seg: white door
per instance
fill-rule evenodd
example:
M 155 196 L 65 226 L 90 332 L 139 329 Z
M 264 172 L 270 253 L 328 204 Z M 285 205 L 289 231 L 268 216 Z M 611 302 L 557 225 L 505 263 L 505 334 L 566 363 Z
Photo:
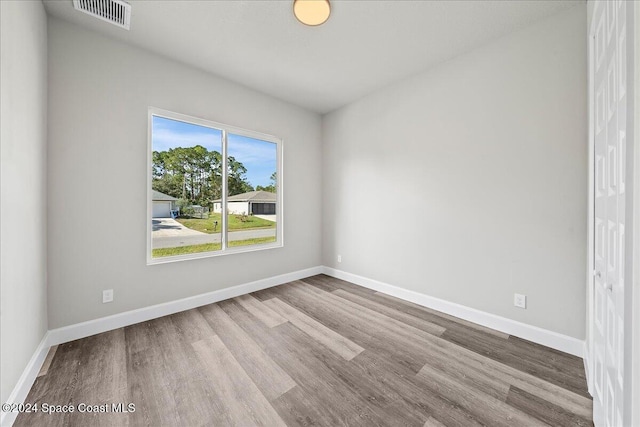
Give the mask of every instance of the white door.
M 594 117 L 594 199 L 595 203 L 594 222 L 594 233 L 593 330 L 593 378 L 594 422 L 596 426 L 622 426 L 623 383 L 624 305 L 625 214 L 626 116 L 627 111 L 626 40 L 626 1 L 597 1 L 594 7 L 593 63 Z

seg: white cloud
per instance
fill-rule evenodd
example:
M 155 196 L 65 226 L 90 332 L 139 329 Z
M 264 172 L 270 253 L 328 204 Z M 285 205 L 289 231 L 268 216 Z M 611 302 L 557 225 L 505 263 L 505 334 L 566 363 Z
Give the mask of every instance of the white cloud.
M 234 157 L 244 164 L 275 164 L 276 158 L 276 145 L 268 142 L 247 139 L 230 136 L 228 144 L 229 155 Z

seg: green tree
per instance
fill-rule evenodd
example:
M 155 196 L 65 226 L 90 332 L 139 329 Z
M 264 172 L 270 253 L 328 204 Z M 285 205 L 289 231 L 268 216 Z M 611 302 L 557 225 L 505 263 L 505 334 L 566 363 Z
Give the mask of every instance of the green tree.
M 228 162 L 228 195 L 230 196 L 247 192 L 254 190 L 253 186 L 247 180 L 246 176 L 247 168 L 233 157 L 229 155 Z
M 266 191 L 274 193 L 276 193 L 277 176 L 275 171 L 271 176 L 270 179 L 270 185 L 266 186 L 262 186 L 258 185 L 255 190 L 262 191 Z
M 163 151 L 153 151 L 152 156 L 152 185 L 153 189 L 193 204 L 205 206 L 211 206 L 213 200 L 220 199 L 222 195 L 222 155 L 217 151 L 210 151 L 199 145 L 194 147 L 178 147 Z M 247 168 L 240 162 L 230 156 L 228 160 L 228 194 L 233 195 L 253 191 L 253 187 L 246 178 Z
M 210 151 L 200 145 L 193 147 L 178 147 L 161 152 L 153 151 L 153 174 L 152 185 L 153 189 L 180 199 L 188 200 L 191 204 L 210 205 L 212 200 L 220 196 L 221 180 L 221 154 L 216 151 Z

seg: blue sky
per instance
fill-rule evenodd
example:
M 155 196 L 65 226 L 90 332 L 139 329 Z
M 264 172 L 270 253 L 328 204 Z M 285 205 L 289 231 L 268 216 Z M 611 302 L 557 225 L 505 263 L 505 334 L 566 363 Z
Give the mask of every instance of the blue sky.
M 221 152 L 221 142 L 222 132 L 219 130 L 156 116 L 153 116 L 153 131 L 152 136 L 153 151 L 167 151 L 171 148 L 182 147 L 191 147 L 200 145 L 211 151 Z M 258 185 L 266 186 L 270 184 L 270 177 L 276 170 L 276 144 L 234 134 L 228 134 L 228 154 L 242 163 L 247 169 L 246 175 L 248 180 L 254 187 Z

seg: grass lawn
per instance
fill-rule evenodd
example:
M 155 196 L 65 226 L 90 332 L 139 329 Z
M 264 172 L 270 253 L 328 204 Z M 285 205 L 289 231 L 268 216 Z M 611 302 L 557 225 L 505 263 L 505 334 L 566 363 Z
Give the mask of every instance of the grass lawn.
M 153 249 L 152 254 L 153 257 L 162 257 L 197 253 L 213 251 L 221 249 L 221 243 L 209 243 L 207 244 L 202 244 L 178 247 Z M 250 245 L 268 243 L 276 241 L 276 237 L 264 237 L 262 238 L 256 238 L 229 242 L 229 247 L 233 247 Z
M 221 229 L 221 213 L 211 213 L 209 219 L 185 218 L 178 218 L 176 220 L 188 228 L 208 234 L 219 233 Z M 234 215 L 232 214 L 228 216 L 229 231 L 253 229 L 271 228 L 275 228 L 276 223 L 253 216 L 247 216 L 246 222 L 242 222 L 239 215 Z M 217 220 L 218 224 L 214 232 L 214 222 Z

